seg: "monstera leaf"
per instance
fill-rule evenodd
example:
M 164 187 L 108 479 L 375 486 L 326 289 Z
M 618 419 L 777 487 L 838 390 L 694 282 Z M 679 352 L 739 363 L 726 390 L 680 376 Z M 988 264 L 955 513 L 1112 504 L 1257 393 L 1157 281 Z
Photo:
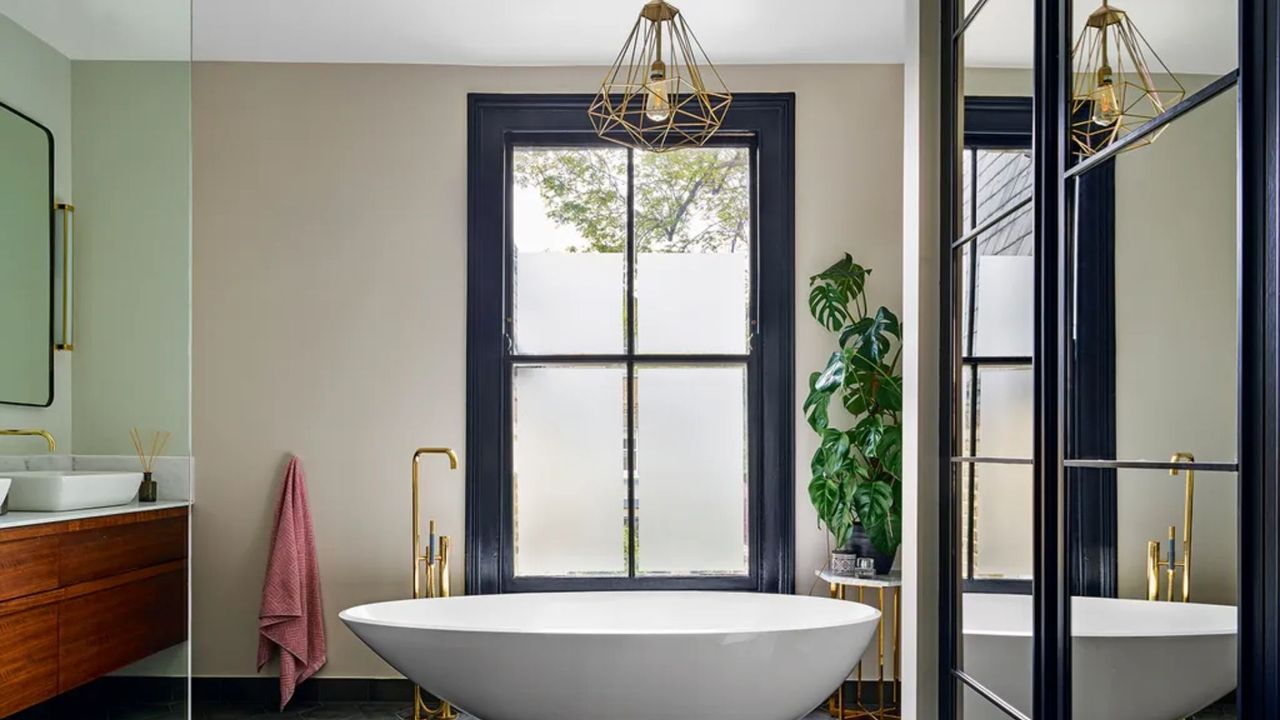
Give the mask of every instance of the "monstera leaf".
M 836 334 L 837 346 L 822 369 L 809 376 L 809 393 L 803 405 L 806 421 L 819 436 L 819 444 L 811 459 L 810 499 L 822 524 L 832 535 L 838 547 L 849 539 L 855 524 L 860 523 L 878 549 L 894 555 L 901 541 L 901 444 L 902 379 L 899 370 L 901 327 L 898 317 L 884 306 L 869 313 L 865 293 L 869 270 L 857 264 L 848 253 L 833 265 L 810 279 L 809 309 L 812 316 L 827 330 Z M 852 421 L 847 430 L 835 424 L 846 419 L 844 413 L 834 418 L 829 407 L 834 399 Z
M 876 548 L 889 555 L 895 554 L 901 541 L 901 483 L 873 482 L 860 483 L 854 492 L 855 511 L 867 534 Z
M 809 308 L 811 315 L 830 331 L 838 331 L 850 320 L 850 310 L 849 305 L 862 295 L 869 271 L 854 262 L 850 254 L 845 254 L 843 258 L 822 272 L 810 278 Z
M 839 287 L 831 285 L 817 285 L 811 289 L 809 297 L 809 306 L 812 316 L 821 323 L 829 330 L 839 330 L 849 318 L 847 309 L 848 297 Z

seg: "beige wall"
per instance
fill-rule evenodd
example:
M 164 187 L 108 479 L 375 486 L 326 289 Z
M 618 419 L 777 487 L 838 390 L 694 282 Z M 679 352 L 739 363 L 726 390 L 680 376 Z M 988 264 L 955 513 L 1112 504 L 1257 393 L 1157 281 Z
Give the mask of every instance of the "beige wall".
M 1151 146 L 1123 155 L 1116 163 L 1116 407 L 1117 449 L 1119 457 L 1167 460 L 1173 451 L 1191 451 L 1200 461 L 1236 461 L 1236 319 L 1236 92 L 1230 91 L 1177 121 Z M 1169 524 L 1182 528 L 1184 479 L 1158 471 L 1120 470 L 1117 477 L 1119 589 L 1122 597 L 1146 597 L 1145 550 L 1147 540 L 1165 540 Z M 1235 474 L 1201 473 L 1196 476 L 1193 594 L 1199 602 L 1236 603 L 1237 482 Z M 1198 88 L 1211 78 L 1183 78 L 1190 89 Z
M 278 478 L 287 452 L 299 453 L 308 471 L 329 630 L 329 676 L 391 676 L 395 674 L 340 625 L 336 612 L 357 603 L 405 596 L 408 588 L 408 460 L 412 447 L 441 443 L 463 450 L 465 405 L 466 93 L 473 91 L 578 92 L 595 88 L 600 69 L 461 68 L 433 66 L 204 64 L 194 73 L 195 192 L 193 424 L 197 471 L 194 549 L 194 671 L 200 675 L 253 675 L 256 615 Z M 902 203 L 902 70 L 900 66 L 728 67 L 725 77 L 734 89 L 798 93 L 797 158 L 797 586 L 801 592 L 824 592 L 811 581 L 826 548 L 806 496 L 808 458 L 816 444 L 798 414 L 806 375 L 828 355 L 830 339 L 804 314 L 807 278 L 847 250 L 875 270 L 872 301 L 900 307 Z M 463 474 L 427 464 L 427 512 L 454 539 L 463 537 Z

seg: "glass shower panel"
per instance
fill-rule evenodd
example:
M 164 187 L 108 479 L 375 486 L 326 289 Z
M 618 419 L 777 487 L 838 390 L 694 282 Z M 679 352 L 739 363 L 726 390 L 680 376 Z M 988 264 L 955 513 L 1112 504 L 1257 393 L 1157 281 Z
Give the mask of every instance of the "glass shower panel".
M 1030 493 L 1033 478 L 1031 466 L 988 463 L 954 463 L 955 480 L 961 489 L 957 545 L 964 553 L 959 569 L 959 584 L 956 670 L 1020 711 L 1029 713 L 1032 681 L 1031 666 L 1032 599 L 1029 593 L 1033 573 L 1031 561 L 1033 508 Z M 964 720 L 1006 720 L 1009 716 L 967 686 L 960 692 Z
M 961 454 L 970 457 L 1031 457 L 1031 381 L 1034 293 L 1029 221 L 1032 212 L 1029 206 L 997 224 L 958 251 L 958 275 L 962 365 L 959 419 Z
M 961 72 L 963 96 L 1009 96 L 1032 97 L 1034 3 L 1023 0 L 987 0 L 961 37 L 961 48 L 963 61 Z
M 513 377 L 513 453 L 515 572 L 516 576 L 627 576 L 625 441 L 625 366 L 518 366 Z
M 1164 461 L 1177 452 L 1189 453 L 1199 461 L 1230 462 L 1236 461 L 1237 297 L 1236 92 L 1231 90 L 1173 122 L 1155 143 L 1122 154 L 1111 164 L 1079 177 L 1072 285 L 1075 291 L 1073 337 L 1078 348 L 1072 392 L 1090 400 L 1113 384 L 1114 409 L 1088 402 L 1072 405 L 1077 426 L 1114 426 L 1114 448 L 1108 453 L 1106 445 L 1069 445 L 1072 458 Z M 1090 220 L 1112 202 L 1105 189 L 1111 183 L 1115 219 L 1109 224 Z M 1089 184 L 1101 182 L 1101 189 L 1089 190 Z
M 994 366 L 971 366 L 966 368 L 962 380 L 961 436 L 965 443 L 966 457 L 1030 459 L 1032 454 L 1033 375 L 1031 366 Z
M 965 468 L 962 490 L 968 517 L 967 534 L 964 538 L 966 578 L 972 580 L 1031 580 L 1033 576 L 1032 558 L 1033 480 L 1030 465 L 982 463 Z
M 1074 712 L 1079 716 L 1144 714 L 1153 717 L 1236 718 L 1229 696 L 1236 686 L 1236 619 L 1238 559 L 1237 415 L 1238 411 L 1237 92 L 1232 88 L 1174 120 L 1158 134 L 1068 182 L 1072 218 L 1068 272 L 1071 351 L 1066 402 L 1069 495 L 1081 519 L 1070 524 L 1069 586 L 1072 594 Z M 1153 82 L 1157 87 L 1183 86 L 1189 96 L 1235 66 L 1234 5 L 1204 14 L 1202 5 L 1176 0 L 1156 8 L 1128 7 L 1131 19 L 1176 75 L 1170 77 L 1153 64 Z M 1197 673 L 1185 674 L 1187 656 L 1205 662 Z

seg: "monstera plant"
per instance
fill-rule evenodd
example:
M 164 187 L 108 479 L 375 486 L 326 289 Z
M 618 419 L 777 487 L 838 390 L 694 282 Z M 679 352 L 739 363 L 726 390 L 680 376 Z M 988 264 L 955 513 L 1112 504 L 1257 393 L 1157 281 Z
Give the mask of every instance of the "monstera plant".
M 815 320 L 832 333 L 838 344 L 823 370 L 811 374 L 804 409 L 809 426 L 820 436 L 820 445 L 812 457 L 809 495 L 822 525 L 832 534 L 837 548 L 845 547 L 861 527 L 875 548 L 892 560 L 901 542 L 902 379 L 899 371 L 901 328 L 898 318 L 884 306 L 870 312 L 864 290 L 871 271 L 854 262 L 848 253 L 842 259 L 810 279 L 809 310 Z

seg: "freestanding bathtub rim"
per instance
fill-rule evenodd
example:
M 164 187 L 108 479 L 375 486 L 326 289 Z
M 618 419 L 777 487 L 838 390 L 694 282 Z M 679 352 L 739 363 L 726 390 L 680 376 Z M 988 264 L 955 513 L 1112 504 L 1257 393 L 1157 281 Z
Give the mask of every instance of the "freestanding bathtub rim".
M 1071 635 L 1074 640 L 1089 639 L 1133 639 L 1238 636 L 1238 610 L 1237 606 L 1202 603 L 1160 602 L 1132 599 L 1073 596 L 1073 619 L 1088 605 L 1133 611 L 1177 613 L 1181 615 L 1178 625 L 1157 627 L 1143 626 L 1082 627 L 1079 623 L 1072 622 Z M 973 627 L 965 622 L 963 634 L 995 637 L 1028 638 L 1032 635 L 1029 621 L 1026 627 L 1006 629 L 983 626 Z M 1011 599 L 1030 604 L 1030 596 L 1021 595 L 980 594 L 987 600 Z M 1102 618 L 1110 619 L 1109 614 L 1094 612 L 1086 615 L 1092 622 Z M 1000 618 L 1007 622 L 1009 617 Z
M 618 637 L 653 636 L 706 636 L 744 634 L 761 635 L 833 628 L 879 620 L 882 612 L 869 605 L 814 596 L 769 594 L 726 591 L 658 591 L 645 590 L 622 593 L 606 591 L 596 592 L 558 592 L 479 596 L 457 596 L 449 598 L 392 600 L 363 604 L 340 611 L 339 618 L 345 623 L 444 632 L 559 636 L 570 635 Z M 711 601 L 731 599 L 740 600 L 745 596 L 772 598 L 786 598 L 797 605 L 811 604 L 815 608 L 820 607 L 834 617 L 799 623 L 792 622 L 795 618 L 776 619 L 769 624 L 710 625 L 703 627 L 612 627 L 602 624 L 586 627 L 533 627 L 508 622 L 501 624 L 452 624 L 400 617 L 378 617 L 375 610 L 421 606 L 423 602 L 439 608 L 438 603 L 456 603 L 481 598 L 517 598 L 552 601 L 570 596 L 580 599 L 590 599 L 594 596 L 617 598 L 622 594 L 636 598 L 662 596 L 671 598 L 697 596 Z

